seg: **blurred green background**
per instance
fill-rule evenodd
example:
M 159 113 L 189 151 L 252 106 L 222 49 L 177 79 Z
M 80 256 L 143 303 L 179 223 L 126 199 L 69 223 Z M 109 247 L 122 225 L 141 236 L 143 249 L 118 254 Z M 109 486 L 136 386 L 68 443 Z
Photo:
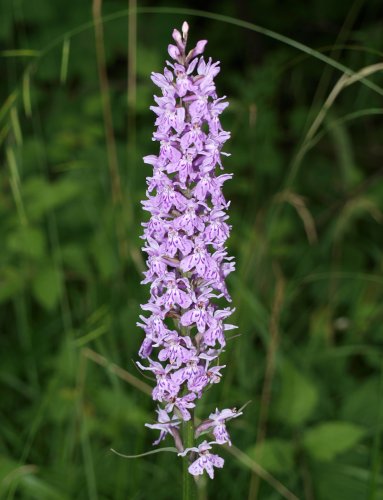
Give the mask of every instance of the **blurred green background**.
M 169 8 L 128 16 L 126 9 L 135 6 L 135 0 L 82 1 L 0 0 L 0 142 L 1 146 L 0 195 L 0 499 L 76 500 L 180 499 L 181 459 L 165 453 L 129 461 L 110 453 L 110 448 L 132 455 L 148 451 L 156 434 L 143 425 L 154 420 L 154 404 L 146 392 L 148 383 L 134 366 L 143 333 L 135 324 L 149 289 L 139 285 L 144 264 L 140 240 L 145 178 L 151 171 L 140 158 L 157 150 L 151 139 L 154 116 L 149 110 L 155 90 L 149 72 L 162 70 L 172 29 L 188 19 L 192 41 L 209 38 L 206 54 L 221 61 L 222 71 L 217 80 L 218 93 L 227 95 L 231 104 L 223 119 L 225 128 L 232 132 L 225 168 L 236 176 L 225 186 L 233 228 L 229 249 L 237 258 L 237 271 L 229 281 L 240 336 L 229 342 L 223 359 L 227 366 L 222 383 L 204 395 L 196 415 L 204 416 L 217 407 L 240 406 L 251 399 L 243 417 L 232 422 L 233 449 L 223 452 L 226 467 L 202 487 L 201 499 L 237 499 L 378 500 L 383 498 L 382 445 L 383 236 L 382 19 L 380 0 L 236 1 L 231 0 L 138 2 L 138 7 Z M 180 13 L 179 8 L 209 9 L 222 17 L 193 12 Z M 277 32 L 262 34 L 251 22 Z

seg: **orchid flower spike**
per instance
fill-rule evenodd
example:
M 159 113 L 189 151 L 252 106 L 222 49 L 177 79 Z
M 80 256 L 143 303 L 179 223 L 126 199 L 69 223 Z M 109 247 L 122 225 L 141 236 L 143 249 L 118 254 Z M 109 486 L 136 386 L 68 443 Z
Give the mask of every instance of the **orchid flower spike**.
M 211 433 L 215 440 L 211 442 L 204 441 L 186 449 L 179 430 L 185 424 L 194 426 L 194 414 L 198 401 L 210 386 L 220 382 L 224 366 L 219 363 L 218 358 L 226 344 L 225 332 L 236 327 L 226 321 L 235 309 L 223 306 L 222 301 L 232 302 L 225 279 L 236 267 L 225 246 L 231 230 L 227 212 L 229 204 L 222 191 L 224 183 L 232 178 L 232 174 L 222 174 L 223 145 L 231 136 L 221 125 L 220 116 L 229 104 L 224 97 L 219 97 L 216 90 L 215 79 L 220 70 L 219 63 L 203 57 L 207 41 L 201 40 L 187 52 L 189 25 L 184 21 L 181 31 L 175 29 L 172 35 L 174 42 L 167 47 L 171 60 L 162 73 L 152 73 L 151 77 L 159 92 L 151 109 L 155 115 L 155 131 L 152 139 L 160 144 L 158 154 L 145 156 L 143 161 L 153 169 L 147 180 L 146 198 L 142 204 L 150 219 L 143 224 L 144 251 L 147 257 L 147 269 L 144 273 L 143 284 L 150 284 L 150 296 L 138 323 L 146 334 L 138 354 L 145 364 L 137 363 L 140 369 L 150 371 L 157 381 L 152 394 L 158 405 L 156 423 L 146 424 L 150 428 L 161 432 L 155 444 L 169 437 L 173 437 L 180 456 L 190 459 L 189 472 L 193 475 L 207 474 L 213 479 L 215 468 L 223 468 L 224 460 L 211 451 L 213 446 L 231 442 L 226 425 L 227 421 L 242 414 L 229 409 L 215 411 L 194 430 L 194 441 L 203 433 Z

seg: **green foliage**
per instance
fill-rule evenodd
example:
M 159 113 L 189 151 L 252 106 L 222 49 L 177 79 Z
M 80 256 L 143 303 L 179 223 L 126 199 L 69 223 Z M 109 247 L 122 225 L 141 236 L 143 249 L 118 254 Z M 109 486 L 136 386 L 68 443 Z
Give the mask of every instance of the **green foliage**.
M 294 445 L 290 441 L 276 438 L 274 439 L 271 438 L 264 441 L 264 442 L 257 445 L 253 448 L 248 449 L 247 452 L 251 458 L 252 458 L 264 468 L 272 473 L 279 474 L 290 474 L 294 467 Z
M 314 413 L 318 400 L 318 391 L 315 386 L 304 374 L 299 372 L 293 365 L 285 361 L 281 369 L 281 386 L 280 395 L 276 402 L 276 420 L 283 422 L 292 427 L 300 426 L 306 422 Z
M 344 401 L 341 411 L 342 420 L 343 419 L 365 426 L 367 428 L 373 428 L 379 420 L 379 406 L 376 404 L 371 404 L 380 393 L 380 384 L 379 380 L 373 377 L 369 377 L 366 382 L 355 388 L 348 394 Z
M 140 382 L 152 385 L 134 366 L 143 333 L 136 325 L 148 289 L 140 284 L 144 264 L 140 223 L 146 217 L 140 206 L 150 171 L 140 158 L 155 151 L 151 139 L 155 115 L 149 110 L 155 89 L 150 79 L 150 71 L 161 71 L 172 29 L 188 17 L 192 40 L 208 38 L 208 54 L 221 61 L 222 70 L 217 80 L 218 92 L 227 95 L 231 104 L 223 118 L 225 128 L 233 133 L 224 167 L 235 174 L 224 193 L 232 201 L 230 213 L 233 228 L 228 250 L 237 258 L 237 271 L 228 281 L 236 310 L 233 320 L 239 326 L 221 359 L 227 366 L 222 383 L 212 388 L 202 400 L 198 417 L 206 416 L 217 407 L 240 406 L 251 399 L 242 417 L 229 423 L 233 444 L 249 456 L 244 462 L 225 451 L 225 470 L 204 484 L 201 498 L 226 499 L 248 498 L 253 461 L 265 468 L 255 500 L 281 499 L 280 483 L 302 500 L 378 500 L 383 497 L 382 448 L 383 384 L 382 345 L 383 260 L 382 105 L 383 82 L 381 69 L 333 93 L 344 67 L 356 71 L 381 62 L 383 41 L 379 0 L 347 2 L 313 1 L 307 3 L 267 1 L 253 2 L 211 1 L 207 9 L 230 17 L 225 19 L 156 11 L 137 15 L 137 47 L 129 46 L 128 1 L 103 2 L 104 28 L 105 54 L 122 202 L 115 196 L 104 126 L 104 99 L 100 87 L 91 2 L 40 1 L 3 0 L 0 19 L 1 63 L 0 141 L 2 164 L 0 171 L 0 395 L 0 497 L 9 500 L 112 500 L 179 499 L 181 464 L 172 453 L 159 453 L 132 461 L 110 453 L 111 448 L 130 456 L 151 450 L 156 433 L 143 425 L 155 419 L 155 407 Z M 244 28 L 229 21 L 238 17 L 276 31 L 277 35 Z M 128 91 L 127 69 L 136 61 L 136 88 Z M 194 2 L 183 2 L 182 7 L 195 7 Z
M 33 294 L 37 301 L 47 310 L 52 310 L 57 304 L 60 298 L 62 291 L 62 287 L 61 283 L 62 279 L 61 274 L 53 265 L 49 264 L 40 269 L 34 278 L 32 284 L 32 288 Z
M 340 422 L 324 422 L 306 431 L 303 437 L 303 445 L 311 456 L 316 459 L 326 461 L 332 460 L 339 454 L 347 451 L 358 443 L 365 433 L 364 429 L 354 424 L 338 421 Z

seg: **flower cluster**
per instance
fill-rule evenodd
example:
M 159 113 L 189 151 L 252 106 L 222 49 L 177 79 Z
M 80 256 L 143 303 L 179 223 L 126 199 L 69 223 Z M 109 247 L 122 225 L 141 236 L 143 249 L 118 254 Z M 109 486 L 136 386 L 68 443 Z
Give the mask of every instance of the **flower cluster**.
M 209 386 L 220 381 L 223 367 L 217 360 L 225 345 L 225 332 L 236 327 L 225 322 L 234 309 L 219 305 L 219 299 L 231 301 L 225 282 L 226 276 L 234 270 L 233 258 L 228 255 L 225 244 L 230 232 L 226 211 L 229 206 L 222 193 L 223 185 L 233 174 L 216 174 L 223 169 L 220 150 L 231 134 L 222 129 L 219 117 L 228 104 L 224 97 L 218 98 L 214 80 L 220 69 L 218 62 L 207 61 L 201 56 L 207 42 L 202 40 L 186 54 L 188 26 L 185 21 L 181 32 L 173 30 L 174 45 L 169 45 L 168 52 L 174 62 L 168 62 L 163 74 L 152 73 L 152 80 L 161 90 L 161 96 L 154 96 L 156 105 L 150 108 L 156 115 L 154 140 L 160 143 L 159 155 L 144 156 L 144 162 L 153 167 L 153 175 L 147 178 L 147 198 L 142 205 L 150 214 L 149 222 L 143 224 L 145 245 L 143 249 L 148 255 L 144 283 L 150 283 L 150 300 L 142 308 L 149 316 L 140 316 L 142 327 L 146 335 L 139 352 L 147 364 L 136 363 L 143 370 L 151 372 L 157 378 L 152 398 L 159 402 L 157 423 L 146 426 L 160 430 L 160 438 L 153 444 L 158 444 L 167 434 L 171 434 L 181 455 L 190 454 L 191 462 L 189 472 L 195 476 L 205 471 L 213 478 L 213 467 L 223 467 L 223 459 L 209 452 L 212 444 L 231 444 L 224 422 L 242 413 L 227 409 L 213 413 L 195 429 L 195 438 L 210 431 L 216 439 L 212 442 L 203 441 L 199 446 L 185 449 L 179 432 L 182 422 L 193 421 L 193 411 L 197 401 Z

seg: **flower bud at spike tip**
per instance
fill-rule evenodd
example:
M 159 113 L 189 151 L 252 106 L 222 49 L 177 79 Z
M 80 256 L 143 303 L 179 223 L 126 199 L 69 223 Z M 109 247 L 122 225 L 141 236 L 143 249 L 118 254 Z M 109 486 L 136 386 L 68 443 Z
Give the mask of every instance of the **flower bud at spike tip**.
M 194 50 L 194 52 L 193 56 L 196 56 L 202 54 L 204 50 L 207 43 L 207 40 L 202 40 L 198 42 Z
M 168 47 L 168 52 L 171 58 L 177 60 L 180 56 L 180 52 L 177 46 L 175 46 L 170 44 Z
M 188 23 L 185 20 L 182 25 L 182 32 L 184 40 L 186 41 L 188 35 L 189 27 Z
M 197 44 L 188 54 L 186 58 L 186 60 L 187 64 L 190 60 L 199 55 L 203 53 L 206 45 L 207 44 L 207 40 L 202 40 L 197 43 Z
M 230 138 L 230 133 L 223 130 L 219 117 L 228 104 L 223 97 L 218 97 L 214 80 L 220 70 L 219 63 L 202 57 L 207 41 L 201 39 L 186 57 L 186 44 L 189 27 L 184 21 L 181 34 L 176 28 L 172 33 L 176 45 L 168 45 L 168 53 L 172 59 L 162 73 L 152 73 L 151 79 L 159 89 L 159 96 L 154 96 L 155 104 L 149 108 L 155 113 L 155 131 L 152 138 L 159 143 L 159 154 L 145 156 L 143 161 L 152 168 L 152 174 L 147 179 L 146 199 L 141 204 L 151 217 L 143 225 L 144 251 L 147 257 L 147 269 L 144 273 L 143 283 L 151 285 L 149 301 L 142 305 L 143 313 L 138 324 L 146 334 L 138 353 L 143 362 L 136 362 L 140 369 L 151 372 L 157 381 L 152 394 L 158 405 L 156 422 L 145 425 L 161 433 L 153 444 L 158 445 L 164 438 L 173 439 L 179 454 L 189 460 L 188 471 L 193 475 L 207 474 L 213 479 L 215 468 L 223 468 L 224 460 L 212 451 L 213 445 L 232 444 L 225 424 L 242 413 L 229 409 L 217 410 L 194 428 L 194 413 L 199 400 L 209 387 L 220 382 L 225 366 L 219 363 L 219 357 L 226 345 L 225 332 L 234 328 L 227 320 L 234 310 L 221 302 L 225 299 L 230 304 L 231 298 L 226 286 L 226 277 L 236 268 L 233 259 L 227 252 L 226 243 L 231 229 L 227 213 L 229 204 L 222 191 L 224 182 L 232 178 L 232 174 L 221 174 L 224 143 Z M 192 430 L 192 440 L 183 442 L 180 431 L 187 427 Z M 198 442 L 204 434 L 208 434 L 215 440 Z
M 183 40 L 181 34 L 178 30 L 174 29 L 173 32 L 172 36 L 174 40 L 177 44 L 178 47 L 183 47 Z

